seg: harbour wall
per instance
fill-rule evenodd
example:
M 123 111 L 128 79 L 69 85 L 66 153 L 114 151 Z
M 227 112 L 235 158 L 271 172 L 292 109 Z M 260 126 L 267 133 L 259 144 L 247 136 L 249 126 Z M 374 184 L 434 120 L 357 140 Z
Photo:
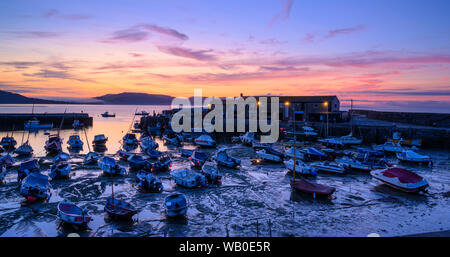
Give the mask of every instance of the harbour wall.
M 73 120 L 78 120 L 86 126 L 93 126 L 93 118 L 86 113 L 44 113 L 38 114 L 10 113 L 8 114 L 0 114 L 0 130 L 2 131 L 23 130 L 26 122 L 35 118 L 39 120 L 41 124 L 53 124 L 54 129 L 59 127 L 64 116 L 64 120 L 62 126 L 63 129 L 67 129 L 72 128 Z

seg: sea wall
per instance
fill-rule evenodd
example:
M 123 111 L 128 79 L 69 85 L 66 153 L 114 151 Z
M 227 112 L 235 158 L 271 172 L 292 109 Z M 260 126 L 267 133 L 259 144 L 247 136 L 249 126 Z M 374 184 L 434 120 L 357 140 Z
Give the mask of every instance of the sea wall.
M 86 126 L 93 126 L 93 118 L 86 113 L 51 113 L 33 114 L 13 113 L 8 114 L 0 114 L 0 130 L 4 131 L 19 130 L 24 130 L 24 124 L 29 120 L 36 118 L 40 121 L 40 124 L 53 124 L 53 128 L 59 128 L 59 127 L 64 116 L 64 121 L 62 127 L 64 129 L 72 128 L 73 120 L 78 120 Z

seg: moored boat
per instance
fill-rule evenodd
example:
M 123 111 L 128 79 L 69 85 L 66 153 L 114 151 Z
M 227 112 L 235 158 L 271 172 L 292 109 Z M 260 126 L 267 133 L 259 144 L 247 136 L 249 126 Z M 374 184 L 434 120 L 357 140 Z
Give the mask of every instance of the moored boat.
M 205 176 L 199 173 L 192 170 L 186 169 L 177 169 L 179 170 L 175 170 L 170 173 L 176 184 L 183 187 L 187 188 L 191 188 L 202 187 L 206 185 L 206 180 Z
M 8 155 L 1 156 L 0 159 L 0 166 L 4 166 L 6 168 L 11 168 L 16 161 L 15 160 L 10 154 L 6 154 Z
M 424 163 L 429 165 L 432 166 L 432 160 L 430 156 L 422 155 L 412 150 L 404 150 L 403 152 L 395 154 L 400 161 L 413 163 L 420 164 Z
M 179 151 L 180 151 L 180 155 L 183 157 L 188 157 L 192 156 L 192 155 L 194 151 L 195 150 L 185 149 L 180 148 Z
M 139 155 L 133 154 L 127 160 L 129 164 L 131 170 L 132 169 L 137 170 L 141 169 L 145 166 L 148 161 L 146 161 L 143 157 Z
M 49 182 L 49 177 L 40 173 L 36 173 L 32 172 L 22 182 L 20 190 L 20 194 L 26 198 L 28 202 L 32 202 L 36 200 L 45 200 L 50 198 L 51 194 L 51 186 Z
M 257 156 L 266 161 L 278 163 L 282 162 L 284 158 L 284 154 L 273 149 L 274 148 L 268 147 L 261 150 L 257 151 L 256 152 Z
M 253 142 L 256 142 L 255 136 L 254 132 L 248 132 L 243 135 L 242 135 L 239 137 L 243 145 L 252 146 Z
M 202 167 L 202 172 L 205 176 L 208 182 L 212 184 L 220 184 L 222 176 L 218 169 L 213 164 L 209 163 L 205 163 Z
M 37 159 L 34 159 L 21 163 L 17 171 L 18 172 L 18 176 L 17 181 L 19 182 L 23 180 L 25 178 L 31 173 L 39 173 L 40 171 L 40 166 Z
M 97 134 L 99 135 L 95 135 L 93 141 L 93 145 L 96 146 L 101 146 L 105 145 L 108 139 L 104 134 Z
M 217 163 L 219 165 L 224 166 L 230 168 L 235 168 L 241 164 L 241 160 L 237 158 L 230 156 L 227 152 L 227 148 L 220 148 L 216 153 L 214 157 L 214 159 Z
M 422 177 L 415 173 L 409 170 L 400 168 L 391 168 L 384 170 L 375 170 L 370 173 L 374 178 L 391 187 L 407 192 L 415 192 L 424 191 L 429 186 L 427 181 Z
M 167 153 L 162 153 L 156 162 L 152 163 L 150 166 L 150 171 L 154 173 L 155 172 L 159 172 L 168 170 L 171 166 L 172 162 L 172 160 L 169 154 Z
M 216 141 L 210 136 L 206 134 L 204 134 L 198 137 L 199 138 L 194 139 L 194 143 L 197 145 L 204 147 L 215 147 L 216 145 Z
M 152 159 L 157 159 L 163 154 L 162 152 L 155 149 L 147 149 L 144 153 Z
M 49 176 L 52 180 L 57 179 L 64 179 L 69 177 L 71 170 L 71 164 L 68 162 L 64 160 L 59 160 L 51 166 L 51 169 L 49 173 Z
M 140 146 L 143 152 L 150 150 L 155 149 L 159 147 L 159 144 L 152 139 L 151 136 L 147 136 L 140 139 Z
M 293 147 L 289 147 L 291 148 L 285 149 L 284 153 L 286 157 L 302 159 L 304 158 L 304 154 L 298 149 Z
M 112 158 L 107 156 L 103 156 L 98 162 L 98 165 L 100 169 L 102 169 L 104 173 L 111 176 L 120 175 L 125 175 L 126 173 L 126 169 L 117 164 L 115 160 Z
M 14 153 L 18 156 L 28 156 L 32 154 L 33 153 L 33 149 L 27 140 L 25 143 L 24 143 L 15 150 Z
M 83 161 L 84 165 L 94 165 L 98 164 L 98 159 L 99 161 L 100 155 L 96 152 L 90 152 L 85 156 Z
M 306 164 L 300 160 L 298 159 L 292 159 L 284 161 L 285 166 L 290 172 L 294 172 L 294 168 L 296 168 L 295 169 L 295 173 L 299 175 L 311 176 L 315 176 L 318 174 L 317 173 L 316 169 L 311 166 Z M 295 163 L 295 167 L 294 166 L 294 162 Z
M 134 206 L 127 202 L 120 200 L 112 198 L 110 198 L 106 201 L 104 209 L 107 213 L 109 217 L 113 219 L 128 220 L 132 218 L 136 213 L 137 215 L 137 210 Z
M 321 151 L 313 147 L 308 147 L 308 148 L 300 150 L 303 153 L 305 161 L 306 160 L 323 160 L 327 159 L 327 155 Z
M 203 165 L 208 159 L 208 157 L 206 153 L 198 151 L 194 151 L 192 155 L 189 158 L 190 162 L 191 160 L 191 165 L 195 166 L 193 167 L 201 168 Z
M 170 133 L 163 136 L 163 141 L 167 144 L 173 145 L 175 146 L 179 146 L 181 144 L 182 140 L 174 133 Z
M 87 225 L 92 219 L 88 213 L 88 209 L 82 209 L 73 203 L 66 200 L 62 200 L 57 206 L 57 211 L 58 209 L 57 215 L 61 220 L 62 221 L 66 223 L 81 226 L 87 226 Z
M 122 139 L 123 145 L 129 145 L 127 146 L 134 145 L 138 145 L 138 141 L 135 134 L 131 133 L 127 133 Z
M 380 151 L 388 153 L 393 153 L 393 154 L 402 152 L 404 149 L 399 143 L 391 142 L 385 142 L 384 144 L 380 145 L 374 145 L 372 146 L 373 150 Z
M 0 144 L 4 149 L 14 149 L 16 144 L 17 144 L 16 140 L 11 136 L 6 136 L 1 139 Z
M 139 187 L 145 190 L 153 192 L 159 192 L 163 190 L 163 186 L 162 183 L 157 177 L 150 173 L 143 171 L 139 171 L 136 175 L 137 182 Z
M 115 117 L 116 116 L 114 112 L 114 114 L 110 114 L 107 110 L 106 112 L 100 115 L 103 117 Z
M 185 195 L 180 193 L 175 193 L 170 195 L 165 198 L 165 208 L 168 216 L 171 217 L 175 217 L 184 215 L 187 213 L 188 205 L 188 201 Z
M 38 119 L 34 118 L 35 119 L 29 120 L 24 124 L 24 129 L 27 130 L 35 131 L 38 130 L 49 130 L 53 128 L 53 124 L 40 124 L 40 122 Z
M 49 137 L 47 141 L 45 143 L 45 149 L 48 155 L 49 154 L 57 154 L 61 152 L 62 150 L 62 139 L 58 136 L 60 135 L 49 135 Z
M 67 144 L 69 144 L 70 148 L 79 148 L 83 147 L 83 143 L 84 144 L 80 138 L 80 136 L 78 135 L 72 135 L 69 137 L 69 141 L 68 139 Z
M 74 120 L 73 125 L 72 123 L 72 127 L 76 130 L 77 130 L 84 127 L 84 124 L 82 123 L 78 120 Z
M 300 179 L 301 180 L 290 180 L 290 184 L 292 188 L 300 192 L 306 193 L 308 194 L 312 194 L 315 199 L 317 197 L 315 196 L 320 196 L 331 197 L 332 195 L 336 190 L 334 187 L 332 187 Z
M 333 173 L 338 174 L 346 174 L 348 170 L 343 164 L 339 163 L 333 163 L 328 161 L 324 161 L 324 162 L 315 163 L 311 164 L 311 167 L 315 168 L 317 171 Z

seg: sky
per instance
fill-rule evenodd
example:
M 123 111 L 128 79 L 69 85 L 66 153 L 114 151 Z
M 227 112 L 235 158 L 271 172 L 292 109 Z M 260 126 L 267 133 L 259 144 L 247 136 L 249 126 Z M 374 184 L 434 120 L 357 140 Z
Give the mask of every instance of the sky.
M 344 106 L 353 98 L 355 106 L 420 111 L 450 112 L 450 0 L 438 0 L 363 0 L 225 0 L 179 0 L 76 1 L 16 0 L 0 2 L 0 89 L 34 97 L 51 99 L 84 98 L 123 92 L 138 92 L 179 96 L 192 96 L 194 88 L 202 88 L 204 96 L 275 95 L 337 95 Z

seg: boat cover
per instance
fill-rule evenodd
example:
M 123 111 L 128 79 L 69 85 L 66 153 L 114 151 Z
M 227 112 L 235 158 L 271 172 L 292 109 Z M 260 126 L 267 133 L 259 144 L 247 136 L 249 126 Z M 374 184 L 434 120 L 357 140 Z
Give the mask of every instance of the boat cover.
M 302 180 L 297 180 L 295 181 L 291 180 L 290 183 L 293 188 L 300 191 L 308 193 L 315 193 L 319 195 L 330 195 L 335 192 L 335 188 L 320 184 L 306 181 L 307 180 L 300 179 Z
M 423 178 L 415 173 L 411 171 L 405 169 L 399 168 L 389 168 L 391 169 L 384 170 L 382 173 L 384 176 L 392 178 L 393 177 L 397 177 L 401 183 L 416 183 L 423 180 Z

